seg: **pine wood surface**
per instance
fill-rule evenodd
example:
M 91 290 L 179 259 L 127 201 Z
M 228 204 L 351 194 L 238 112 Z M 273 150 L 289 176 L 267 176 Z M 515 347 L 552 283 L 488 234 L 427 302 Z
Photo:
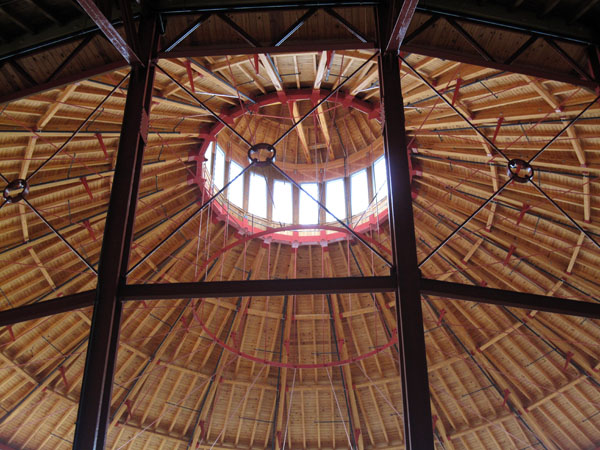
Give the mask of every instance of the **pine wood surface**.
M 349 295 L 170 300 L 125 303 L 107 443 L 113 449 L 196 448 L 285 448 L 349 448 L 348 438 L 355 439 L 359 448 L 403 448 L 401 394 L 395 345 L 365 359 L 361 356 L 390 342 L 396 326 L 393 295 Z M 423 301 L 432 406 L 437 447 L 450 449 L 593 448 L 600 443 L 598 322 L 593 320 L 427 297 Z M 421 268 L 425 277 L 564 297 L 584 301 L 598 301 L 599 249 L 531 186 L 513 183 Z M 0 439 L 11 448 L 69 448 L 73 433 L 91 313 L 88 309 L 0 328 Z M 421 261 L 507 179 L 505 161 L 403 64 L 403 91 L 413 177 L 413 207 Z M 222 248 L 242 238 L 241 230 L 212 207 L 186 224 L 128 276 L 131 283 L 385 275 L 388 267 L 356 239 L 297 247 L 256 237 L 210 260 Z M 407 60 L 491 140 L 500 117 L 504 118 L 494 143 L 511 158 L 528 159 L 595 98 L 595 93 L 570 85 L 410 54 Z M 131 267 L 197 209 L 203 194 L 195 181 L 197 152 L 216 120 L 164 75 L 158 71 L 137 211 Z M 126 81 L 59 155 L 33 177 L 28 200 L 94 267 L 98 262 L 127 87 Z M 1 310 L 95 288 L 96 277 L 22 202 L 0 209 Z M 10 180 L 29 175 L 54 152 L 127 72 L 120 70 L 5 104 L 0 115 L 0 173 Z M 326 53 L 276 55 L 272 60 L 281 83 L 261 58 L 257 75 L 253 59 L 246 56 L 198 58 L 191 66 L 195 91 L 225 95 L 196 94 L 212 110 L 224 113 L 239 106 L 238 92 L 254 99 L 281 90 L 332 89 L 371 55 L 364 51 L 338 51 L 325 71 Z M 300 181 L 334 179 L 367 167 L 383 153 L 380 119 L 331 100 L 280 143 L 277 163 Z M 587 231 L 597 239 L 600 105 L 596 104 L 536 160 L 534 180 Z M 274 104 L 235 119 L 230 125 L 250 142 L 271 142 L 313 105 L 305 99 L 293 105 Z M 377 62 L 373 62 L 340 90 L 378 108 Z M 245 166 L 247 148 L 227 129 L 216 137 L 229 158 Z M 161 60 L 158 64 L 190 90 L 185 59 Z M 366 231 L 366 236 L 389 249 L 389 227 L 383 218 Z M 249 356 L 289 365 L 281 368 L 242 357 L 223 349 L 206 331 Z M 294 366 L 351 359 L 360 359 L 340 367 L 300 369 Z M 368 211 L 374 217 L 387 207 L 381 200 Z M 267 220 L 255 219 L 257 229 L 277 225 Z

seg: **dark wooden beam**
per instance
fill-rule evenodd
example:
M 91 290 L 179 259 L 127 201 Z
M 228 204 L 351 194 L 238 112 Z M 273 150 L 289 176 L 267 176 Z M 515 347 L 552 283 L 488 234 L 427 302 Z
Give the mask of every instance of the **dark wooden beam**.
M 171 51 L 190 35 L 212 16 L 210 13 L 205 13 L 199 18 L 190 26 L 184 30 L 174 39 L 161 50 L 163 53 L 167 53 Z
M 559 16 L 540 17 L 540 11 L 524 8 L 514 10 L 499 2 L 490 2 L 483 4 L 473 1 L 424 0 L 420 0 L 416 11 L 431 14 L 436 14 L 446 17 L 452 17 L 458 20 L 491 27 L 529 34 L 535 34 L 541 37 L 545 36 L 565 41 L 582 44 L 600 44 L 599 35 L 593 27 L 580 24 L 567 24 L 567 18 Z
M 37 85 L 37 81 L 15 60 L 11 60 L 10 59 L 9 64 L 19 77 L 25 80 L 29 86 L 33 86 Z
M 57 67 L 47 79 L 46 82 L 49 82 L 56 78 L 60 72 L 72 62 L 77 56 L 91 41 L 95 37 L 92 33 L 83 38 L 79 44 L 74 48 L 70 54 L 65 57 L 65 58 Z
M 313 52 L 329 50 L 352 50 L 363 49 L 372 50 L 376 48 L 375 42 L 369 41 L 365 43 L 361 43 L 354 39 L 346 39 L 327 42 L 317 40 L 310 42 L 299 44 L 284 44 L 279 46 L 255 47 L 206 46 L 186 47 L 180 47 L 168 52 L 160 52 L 158 56 L 162 58 L 186 58 L 191 57 L 214 56 L 241 55 L 289 53 L 296 53 Z
M 408 53 L 412 53 L 460 62 L 509 72 L 522 74 L 538 78 L 557 81 L 585 87 L 593 90 L 598 87 L 598 82 L 588 80 L 556 70 L 551 70 L 533 67 L 529 65 L 515 62 L 509 64 L 505 63 L 485 60 L 483 57 L 450 50 L 429 44 L 416 44 L 408 43 L 401 47 L 401 51 Z
M 104 73 L 111 72 L 128 66 L 122 61 L 119 61 L 99 66 L 67 76 L 59 78 L 21 90 L 10 92 L 0 96 L 0 105 L 12 101 L 29 96 L 53 89 L 73 83 L 83 79 L 87 79 Z
M 324 8 L 325 12 L 335 19 L 349 32 L 357 38 L 360 42 L 365 43 L 369 40 L 355 27 L 334 10 L 331 8 Z
M 142 18 L 139 35 L 144 64 L 134 64 L 131 72 L 115 170 L 104 234 L 98 271 L 98 284 L 90 334 L 73 446 L 77 450 L 95 450 L 104 448 L 110 410 L 113 381 L 118 349 L 122 304 L 118 294 L 119 286 L 124 282 L 131 239 L 144 150 L 148 132 L 147 125 L 150 111 L 155 67 L 153 62 L 158 43 L 157 15 L 149 15 Z
M 32 320 L 52 315 L 66 312 L 94 305 L 95 291 L 90 291 L 83 292 L 45 301 L 43 301 L 14 308 L 8 310 L 0 311 L 0 326 L 5 326 L 25 321 Z
M 395 46 L 396 39 L 404 36 L 396 27 L 392 27 L 392 36 L 387 34 L 386 24 L 389 13 L 383 5 L 378 10 L 378 22 L 381 51 L 379 58 L 379 79 L 384 121 L 383 128 L 384 152 L 387 163 L 388 195 L 391 246 L 393 254 L 393 265 L 392 274 L 396 282 L 396 313 L 404 421 L 404 445 L 407 450 L 434 450 L 434 439 L 431 411 L 421 297 L 419 288 L 420 274 L 418 267 L 407 144 L 398 50 Z
M 464 284 L 430 279 L 421 279 L 421 290 L 423 294 L 443 297 L 453 299 L 498 305 L 568 315 L 600 319 L 600 303 L 594 303 L 520 292 Z
M 277 47 L 281 45 L 301 27 L 302 27 L 307 20 L 317 12 L 317 8 L 313 7 L 305 13 L 294 23 L 278 38 L 272 43 L 272 47 Z
M 247 296 L 315 295 L 334 293 L 354 293 L 391 292 L 395 290 L 394 278 L 387 276 L 381 277 L 357 277 L 319 278 L 231 281 L 225 281 L 154 284 L 132 284 L 121 287 L 120 296 L 125 300 L 156 300 L 190 298 L 213 297 L 225 298 Z

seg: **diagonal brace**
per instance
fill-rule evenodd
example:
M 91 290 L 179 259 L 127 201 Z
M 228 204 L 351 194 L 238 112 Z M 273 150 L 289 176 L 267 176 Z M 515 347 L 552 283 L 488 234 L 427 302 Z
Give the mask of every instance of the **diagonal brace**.
M 77 0 L 78 4 L 99 28 L 109 41 L 130 65 L 131 64 L 135 63 L 143 65 L 138 56 L 125 40 L 118 32 L 109 20 L 98 7 L 93 0 Z

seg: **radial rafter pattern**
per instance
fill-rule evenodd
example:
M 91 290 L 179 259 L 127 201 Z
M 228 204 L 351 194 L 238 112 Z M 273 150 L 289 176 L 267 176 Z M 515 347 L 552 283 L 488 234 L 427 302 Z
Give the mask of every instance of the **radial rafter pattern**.
M 395 337 L 395 302 L 388 294 L 377 294 L 131 302 L 124 307 L 108 442 L 113 448 L 252 448 L 269 446 L 295 448 L 400 448 L 404 442 L 396 346 L 360 359 Z M 436 442 L 439 448 L 592 448 L 599 440 L 597 322 L 528 311 L 424 298 L 426 337 Z M 129 275 L 135 283 L 387 274 L 385 265 L 375 260 L 365 246 L 347 240 L 295 246 L 254 238 L 220 254 L 218 250 L 237 241 L 244 232 L 216 207 L 203 212 L 172 234 L 206 197 L 201 160 L 217 120 L 168 78 L 158 72 L 136 219 L 132 267 L 168 236 L 173 235 Z M 598 254 L 595 244 L 531 186 L 512 183 L 421 267 L 425 277 L 596 301 Z M 413 171 L 414 211 L 420 258 L 424 258 L 507 180 L 505 159 L 404 64 L 403 89 Z M 274 140 L 313 105 L 311 98 L 289 101 L 299 89 L 331 91 L 370 56 L 366 51 L 285 55 L 259 60 L 258 74 L 252 58 L 242 57 L 161 60 L 160 65 L 245 138 L 253 142 Z M 0 329 L 3 367 L 1 440 L 17 448 L 69 448 L 73 430 L 72 418 L 46 422 L 40 429 L 24 416 L 41 417 L 76 408 L 89 313 L 83 311 Z M 406 60 L 508 157 L 530 159 L 596 96 L 579 87 L 411 54 Z M 70 144 L 31 180 L 30 202 L 92 266 L 97 265 L 127 85 L 114 92 Z M 344 100 L 329 101 L 282 142 L 280 166 L 299 179 L 323 168 L 325 179 L 346 175 L 373 162 L 382 153 L 376 64 L 367 65 L 339 91 Z M 19 204 L 2 206 L 2 249 L 8 264 L 0 273 L 3 309 L 94 288 L 95 276 L 33 212 Z M 0 116 L 3 156 L 0 171 L 7 179 L 26 178 L 64 142 L 125 74 L 124 70 L 8 104 Z M 594 238 L 597 231 L 598 103 L 594 105 L 535 161 L 535 181 Z M 245 165 L 246 148 L 227 129 L 214 136 L 233 159 Z M 388 247 L 388 224 L 382 219 L 365 232 L 368 237 Z M 275 95 L 281 101 L 252 109 L 266 95 Z M 38 355 L 51 355 L 40 364 L 27 355 L 32 346 Z M 325 367 L 326 362 L 357 359 L 341 367 Z M 298 364 L 318 364 L 316 368 L 298 368 Z

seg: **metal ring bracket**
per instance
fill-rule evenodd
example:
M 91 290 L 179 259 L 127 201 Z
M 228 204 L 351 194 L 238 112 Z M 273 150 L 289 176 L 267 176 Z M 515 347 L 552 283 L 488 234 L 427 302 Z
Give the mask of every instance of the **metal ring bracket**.
M 6 186 L 3 191 L 3 196 L 7 203 L 16 203 L 23 199 L 28 195 L 29 191 L 29 185 L 27 181 L 23 179 L 15 179 Z M 14 195 L 13 193 L 17 191 L 20 191 Z
M 274 146 L 270 144 L 264 143 L 260 143 L 252 146 L 248 151 L 248 157 L 251 162 L 257 165 L 269 165 L 275 160 L 276 154 L 276 150 Z M 271 153 L 267 156 L 259 159 L 264 153 L 265 151 Z
M 517 182 L 522 183 L 527 183 L 532 179 L 534 175 L 534 171 L 531 165 L 527 162 L 521 159 L 513 159 L 508 162 L 507 171 L 507 176 L 511 179 Z

